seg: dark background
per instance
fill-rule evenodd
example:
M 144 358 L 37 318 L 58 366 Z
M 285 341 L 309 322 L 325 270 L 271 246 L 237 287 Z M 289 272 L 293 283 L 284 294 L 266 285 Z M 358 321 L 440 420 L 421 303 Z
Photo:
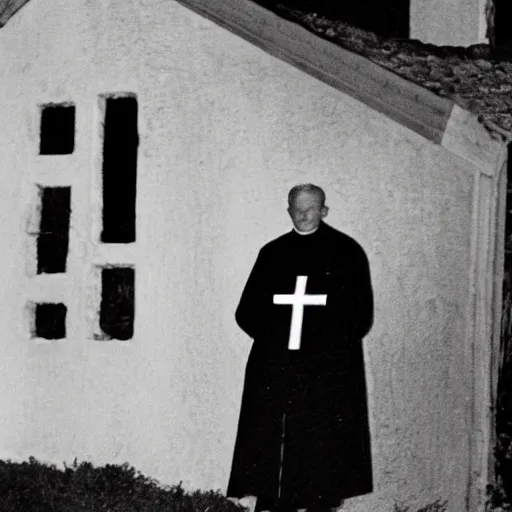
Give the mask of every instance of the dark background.
M 502 46 L 512 48 L 512 31 L 511 27 L 512 15 L 512 0 L 495 0 L 495 42 L 497 46 Z
M 275 11 L 281 5 L 287 8 L 297 9 L 333 19 L 338 19 L 360 28 L 374 32 L 380 35 L 403 38 L 407 38 L 409 34 L 409 0 L 360 0 L 354 1 L 336 0 L 256 0 L 257 3 Z

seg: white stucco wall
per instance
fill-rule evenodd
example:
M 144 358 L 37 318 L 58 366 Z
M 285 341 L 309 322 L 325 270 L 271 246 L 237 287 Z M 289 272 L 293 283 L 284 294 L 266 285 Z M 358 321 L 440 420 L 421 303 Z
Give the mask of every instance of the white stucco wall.
M 0 197 L 1 235 L 0 298 L 0 457 L 21 460 L 31 455 L 53 462 L 89 459 L 97 464 L 128 462 L 148 475 L 170 484 L 183 480 L 186 487 L 225 488 L 230 467 L 249 341 L 236 326 L 233 313 L 260 245 L 290 228 L 285 209 L 287 189 L 298 182 L 313 181 L 326 188 L 330 210 L 328 222 L 359 240 L 369 255 L 375 292 L 375 326 L 365 342 L 376 493 L 353 500 L 346 510 L 372 512 L 391 509 L 394 500 L 421 505 L 438 498 L 450 500 L 450 510 L 464 510 L 470 464 L 473 364 L 467 333 L 471 304 L 476 168 L 339 92 L 263 52 L 172 1 L 128 0 L 95 1 L 33 0 L 0 33 L 0 143 L 2 156 Z M 136 243 L 126 246 L 100 246 L 100 94 L 125 91 L 136 93 L 139 105 L 139 150 Z M 65 275 L 33 276 L 30 271 L 33 264 L 27 227 L 34 218 L 35 184 L 72 186 L 72 208 L 68 270 Z M 133 262 L 136 270 L 135 336 L 132 340 L 103 342 L 92 340 L 99 303 L 96 265 Z M 38 156 L 39 104 L 73 100 L 77 109 L 76 150 L 71 156 Z M 67 340 L 43 343 L 29 338 L 26 304 L 37 300 L 62 300 L 68 305 Z
M 464 46 L 489 42 L 486 35 L 487 23 L 485 11 L 488 0 L 410 0 L 410 38 L 418 39 L 426 43 L 431 43 L 437 45 Z

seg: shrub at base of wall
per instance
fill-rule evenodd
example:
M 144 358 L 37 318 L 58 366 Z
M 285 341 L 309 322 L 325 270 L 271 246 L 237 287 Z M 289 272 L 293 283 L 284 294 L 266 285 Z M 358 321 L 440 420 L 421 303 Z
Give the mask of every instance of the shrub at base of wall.
M 164 486 L 154 479 L 145 476 L 127 463 L 120 465 L 107 465 L 95 468 L 90 462 L 77 463 L 77 459 L 69 466 L 64 463 L 64 470 L 59 469 L 54 465 L 48 465 L 30 457 L 28 462 L 17 463 L 9 460 L 0 462 L 0 487 L 3 491 L 0 496 L 0 510 L 3 512 L 51 510 L 57 512 L 86 512 L 107 510 L 111 512 L 162 512 L 169 511 L 192 512 L 196 511 L 209 512 L 240 512 L 246 509 L 223 496 L 219 491 L 185 491 L 181 485 Z M 416 511 L 404 505 L 395 504 L 393 512 L 447 512 L 447 503 L 439 500 Z
M 243 509 L 228 500 L 217 491 L 202 491 L 186 492 L 180 484 L 171 487 L 161 485 L 155 480 L 144 476 L 126 463 L 122 465 L 106 465 L 102 467 L 95 467 L 89 462 L 77 463 L 76 459 L 70 467 L 66 465 L 64 470 L 42 463 L 31 457 L 28 462 L 16 463 L 9 461 L 0 461 L 0 511 L 5 512 L 13 512 L 17 511 L 32 512 L 44 510 L 59 512 L 89 512 L 93 511 L 128 512 L 158 512 L 171 511 L 190 512 L 204 510 L 211 512 L 241 512 Z

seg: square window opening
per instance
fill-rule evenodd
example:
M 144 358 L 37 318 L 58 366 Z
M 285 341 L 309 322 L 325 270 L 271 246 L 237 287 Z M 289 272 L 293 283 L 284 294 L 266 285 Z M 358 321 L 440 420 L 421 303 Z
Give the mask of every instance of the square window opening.
M 63 155 L 73 153 L 75 144 L 75 106 L 68 104 L 49 104 L 42 106 L 41 114 L 40 137 L 40 146 L 39 151 L 41 155 Z
M 39 303 L 35 305 L 35 319 L 33 337 L 42 338 L 51 340 L 58 339 L 62 339 L 66 337 L 66 321 L 67 307 L 61 303 Z

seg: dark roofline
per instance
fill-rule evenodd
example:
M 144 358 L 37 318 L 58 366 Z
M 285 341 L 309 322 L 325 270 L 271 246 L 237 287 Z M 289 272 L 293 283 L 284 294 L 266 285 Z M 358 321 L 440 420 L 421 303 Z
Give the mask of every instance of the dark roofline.
M 0 27 L 3 27 L 11 17 L 30 0 L 0 0 Z

